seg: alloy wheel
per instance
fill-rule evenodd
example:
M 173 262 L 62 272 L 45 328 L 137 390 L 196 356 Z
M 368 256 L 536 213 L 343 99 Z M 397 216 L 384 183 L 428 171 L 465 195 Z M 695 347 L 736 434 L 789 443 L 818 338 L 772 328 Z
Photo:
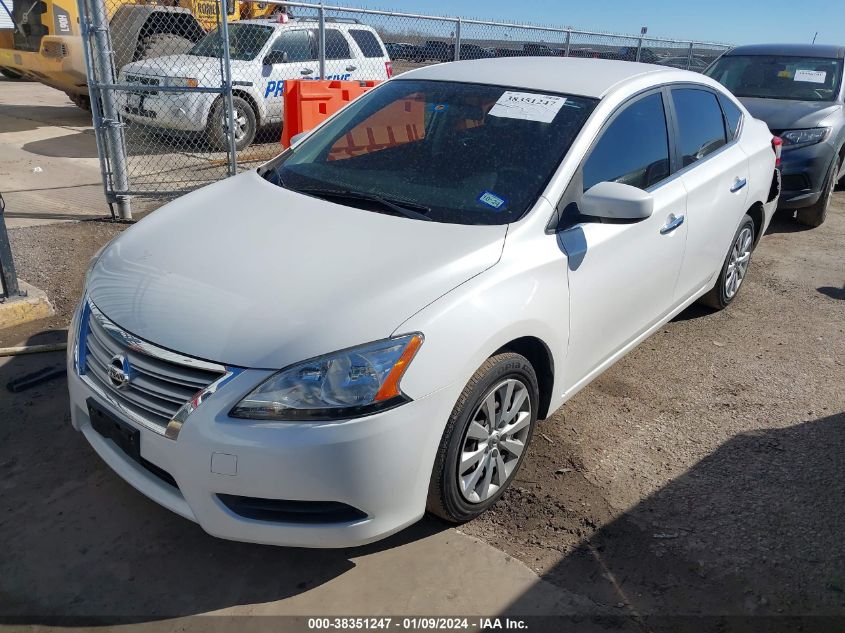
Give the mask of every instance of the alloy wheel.
M 736 294 L 746 274 L 750 260 L 753 240 L 753 236 L 752 229 L 747 226 L 739 233 L 732 249 L 725 279 L 725 295 L 728 299 L 732 299 Z
M 485 396 L 473 414 L 464 436 L 458 466 L 458 481 L 461 494 L 465 500 L 471 503 L 481 503 L 489 498 L 505 485 L 518 464 L 527 442 L 532 418 L 531 403 L 527 386 L 521 380 L 510 378 L 495 385 Z

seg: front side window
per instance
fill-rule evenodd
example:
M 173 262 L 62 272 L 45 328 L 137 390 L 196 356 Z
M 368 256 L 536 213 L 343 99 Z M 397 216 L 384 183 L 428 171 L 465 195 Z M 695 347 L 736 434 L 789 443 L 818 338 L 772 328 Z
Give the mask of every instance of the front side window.
M 802 100 L 807 101 L 832 101 L 836 100 L 841 82 L 844 61 L 838 59 L 790 56 L 758 55 L 728 55 L 720 58 L 706 74 L 724 85 L 737 97 Z
M 315 133 L 268 165 L 262 175 L 278 186 L 349 206 L 390 213 L 385 201 L 402 205 L 434 221 L 465 224 L 505 224 L 519 218 L 533 206 L 597 102 L 593 99 L 496 86 L 441 81 L 392 80 L 356 100 Z
M 235 22 L 228 26 L 230 56 L 232 60 L 247 61 L 255 59 L 266 43 L 274 30 L 272 26 L 239 23 Z M 223 57 L 223 44 L 219 29 L 214 29 L 198 42 L 188 51 L 189 55 L 201 57 Z
M 716 95 L 709 91 L 697 89 L 673 89 L 672 94 L 678 126 L 679 144 L 683 167 L 690 165 L 712 153 L 726 144 L 725 121 Z
M 585 191 L 601 181 L 617 182 L 645 189 L 668 177 L 670 172 L 668 132 L 662 94 L 655 93 L 638 100 L 624 109 L 608 126 L 591 152 L 583 167 L 583 185 Z
M 326 59 L 334 60 L 337 59 L 350 59 L 352 57 L 349 45 L 342 33 L 336 29 L 326 29 L 325 34 L 325 41 Z
M 288 58 L 288 62 L 294 62 L 311 61 L 316 59 L 316 51 L 314 50 L 313 41 L 310 31 L 306 30 L 293 30 L 283 32 L 272 44 L 271 50 L 275 52 L 282 52 L 287 53 Z

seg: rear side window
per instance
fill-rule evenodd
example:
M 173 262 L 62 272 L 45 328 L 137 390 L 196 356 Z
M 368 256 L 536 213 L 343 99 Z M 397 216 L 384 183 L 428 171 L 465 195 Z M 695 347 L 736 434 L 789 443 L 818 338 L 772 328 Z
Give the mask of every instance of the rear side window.
M 327 29 L 325 33 L 325 41 L 326 59 L 350 59 L 352 57 L 348 43 L 346 39 L 340 31 L 336 29 Z
M 311 35 L 308 30 L 293 30 L 283 32 L 273 43 L 270 51 L 286 52 L 288 56 L 288 62 L 294 62 L 311 61 L 316 59 L 316 52 L 314 48 Z
M 608 126 L 593 149 L 583 168 L 583 183 L 585 191 L 597 183 L 606 181 L 617 182 L 645 189 L 668 177 L 670 172 L 668 134 L 662 94 L 656 93 L 640 99 L 625 108 Z
M 366 58 L 379 58 L 385 55 L 380 44 L 374 34 L 370 31 L 358 29 L 352 29 L 348 31 Z
M 740 124 L 742 119 L 742 112 L 730 99 L 723 95 L 719 95 L 719 100 L 727 122 L 728 130 L 728 137 L 730 141 L 738 136 Z
M 725 123 L 719 103 L 715 94 L 706 90 L 694 89 L 673 89 L 672 93 L 679 132 L 679 145 L 683 167 L 690 165 L 712 153 L 726 144 Z

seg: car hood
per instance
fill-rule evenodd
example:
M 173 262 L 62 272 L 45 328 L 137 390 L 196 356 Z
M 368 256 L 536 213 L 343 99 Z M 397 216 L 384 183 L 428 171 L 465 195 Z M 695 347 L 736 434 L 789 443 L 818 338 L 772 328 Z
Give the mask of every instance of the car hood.
M 390 336 L 404 320 L 459 285 L 497 263 L 508 226 L 471 226 L 419 221 L 339 205 L 279 188 L 252 171 L 198 190 L 159 209 L 115 239 L 103 253 L 89 275 L 87 291 L 92 302 L 118 325 L 143 339 L 184 354 L 229 365 L 258 368 L 280 368 L 297 361 Z
M 753 98 L 740 98 L 740 100 L 749 111 L 753 117 L 765 121 L 772 132 L 792 129 L 800 129 L 816 127 L 833 115 L 842 110 L 842 106 L 835 103 Z
M 162 77 L 192 77 L 197 79 L 202 86 L 219 85 L 221 69 L 219 58 L 203 57 L 185 54 L 178 54 L 141 60 L 125 65 L 122 69 L 122 73 L 136 73 L 140 75 L 150 75 Z M 233 71 L 242 67 L 246 63 L 238 60 L 232 60 L 231 65 Z

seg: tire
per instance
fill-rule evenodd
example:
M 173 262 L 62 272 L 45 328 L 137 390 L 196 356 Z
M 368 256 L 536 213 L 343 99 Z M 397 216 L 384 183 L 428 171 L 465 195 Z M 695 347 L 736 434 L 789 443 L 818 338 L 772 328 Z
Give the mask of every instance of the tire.
M 837 154 L 833 160 L 824 181 L 823 192 L 817 202 L 811 206 L 797 210 L 796 219 L 799 224 L 810 227 L 817 227 L 824 223 L 832 196 L 834 190 L 837 184 L 837 176 L 839 168 L 839 158 Z
M 144 37 L 140 39 L 136 52 L 135 60 L 165 56 L 185 53 L 194 43 L 190 40 L 181 36 L 169 33 L 155 33 Z
M 232 100 L 233 111 L 236 122 L 236 148 L 239 152 L 249 146 L 254 140 L 257 128 L 256 115 L 251 105 L 244 99 L 233 95 Z M 226 122 L 226 104 L 224 98 L 218 98 L 212 106 L 206 126 L 206 135 L 210 144 L 218 151 L 227 151 L 229 147 L 229 141 Z
M 13 80 L 27 81 L 22 74 L 18 72 L 11 69 L 5 68 L 0 68 L 0 74 L 1 74 L 8 79 Z
M 462 392 L 450 416 L 439 447 L 432 472 L 427 502 L 429 512 L 453 523 L 465 522 L 481 514 L 498 500 L 512 481 L 523 461 L 536 424 L 539 400 L 539 389 L 536 374 L 530 362 L 518 353 L 506 352 L 491 357 L 476 371 Z M 501 402 L 510 400 L 509 408 L 514 405 L 522 392 L 526 396 L 509 420 L 502 418 Z M 485 401 L 491 396 L 494 407 L 493 419 L 497 422 L 497 431 L 491 435 L 487 420 Z M 474 460 L 467 460 L 463 470 L 458 463 L 463 453 L 481 455 Z M 503 429 L 515 429 L 510 432 L 501 433 Z
M 90 98 L 88 95 L 81 94 L 75 93 L 66 93 L 69 99 L 78 107 L 86 111 L 91 112 L 92 110 Z
M 715 285 L 699 302 L 717 310 L 725 309 L 736 297 L 747 272 L 754 246 L 755 225 L 753 220 L 749 215 L 745 215 L 732 241 Z M 729 279 L 733 281 L 729 284 Z M 734 271 L 737 276 L 733 275 Z

